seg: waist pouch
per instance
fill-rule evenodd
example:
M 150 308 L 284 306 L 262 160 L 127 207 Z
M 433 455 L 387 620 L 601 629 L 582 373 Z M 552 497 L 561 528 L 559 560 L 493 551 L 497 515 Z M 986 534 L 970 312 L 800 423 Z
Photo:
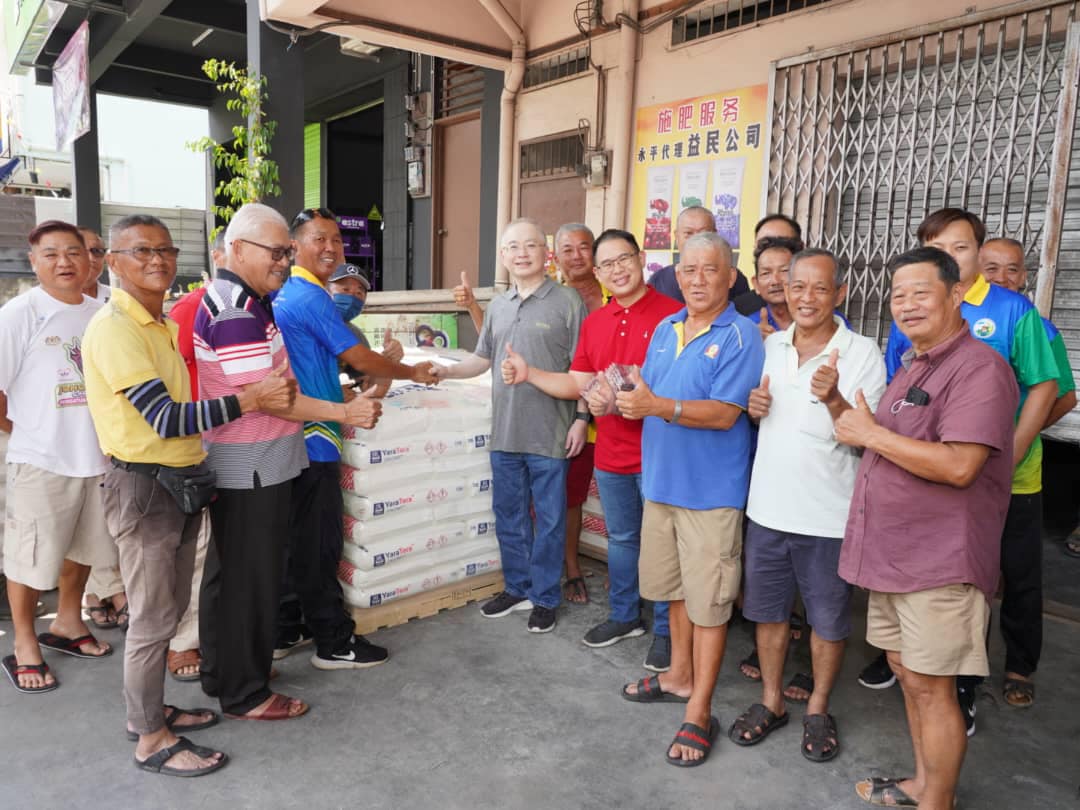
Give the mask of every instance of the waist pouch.
M 216 481 L 216 473 L 204 462 L 198 465 L 180 468 L 159 466 L 154 477 L 169 493 L 183 512 L 188 515 L 197 515 L 214 500 L 217 494 Z

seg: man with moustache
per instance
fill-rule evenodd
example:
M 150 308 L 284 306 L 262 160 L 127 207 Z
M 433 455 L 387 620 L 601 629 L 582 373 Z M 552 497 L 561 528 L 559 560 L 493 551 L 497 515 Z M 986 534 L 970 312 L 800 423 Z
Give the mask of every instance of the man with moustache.
M 339 381 L 339 361 L 373 375 L 428 384 L 436 382 L 430 361 L 409 367 L 364 347 L 343 321 L 326 286 L 328 279 L 344 262 L 344 247 L 335 215 L 325 208 L 305 209 L 293 218 L 288 231 L 296 263 L 273 303 L 274 318 L 281 331 L 302 395 L 336 404 L 336 412 L 305 420 L 304 435 L 310 465 L 296 478 L 292 492 L 292 522 L 284 594 L 299 597 L 283 599 L 274 654 L 277 658 L 314 639 L 313 667 L 326 670 L 367 668 L 386 662 L 389 652 L 354 633 L 354 623 L 347 610 L 336 571 L 343 551 L 343 504 L 340 483 L 341 421 L 348 423 L 345 396 Z M 267 246 L 241 239 L 244 248 L 275 250 L 282 245 Z
M 613 297 L 606 306 L 585 318 L 575 356 L 568 373 L 553 372 L 531 367 L 521 355 L 509 349 L 500 369 L 506 385 L 529 384 L 556 398 L 577 401 L 594 380 L 598 382 L 587 401 L 597 423 L 596 477 L 608 532 L 609 616 L 586 633 L 582 643 L 598 649 L 647 632 L 641 618 L 638 576 L 643 500 L 641 493 L 641 421 L 624 419 L 614 408 L 614 392 L 603 373 L 614 363 L 641 366 L 656 324 L 679 310 L 678 303 L 657 292 L 644 283 L 642 255 L 632 234 L 614 229 L 603 232 L 595 243 L 596 275 Z M 651 668 L 670 663 L 670 635 L 667 624 L 667 604 L 657 602 L 654 608 L 654 639 L 645 666 Z M 659 688 L 655 677 L 640 688 L 643 701 Z
M 533 634 L 553 631 L 561 595 L 559 585 L 565 542 L 568 435 L 576 420 L 586 422 L 589 412 L 575 409 L 574 403 L 553 397 L 534 386 L 506 384 L 498 373 L 492 379 L 493 422 L 492 431 L 493 506 L 506 589 L 480 607 L 483 616 L 496 619 L 518 611 L 531 610 L 527 628 Z M 578 293 L 549 279 L 545 270 L 546 237 L 539 224 L 526 218 L 509 222 L 500 238 L 500 257 L 515 286 L 492 301 L 485 314 L 477 348 L 472 356 L 449 367 L 436 367 L 440 377 L 459 379 L 475 377 L 504 362 L 515 350 L 530 367 L 563 374 L 570 367 L 586 309 Z M 530 503 L 535 509 L 535 524 L 530 515 Z
M 218 715 L 208 710 L 183 710 L 163 704 L 166 651 L 188 599 L 194 565 L 195 547 L 210 478 L 199 433 L 239 419 L 247 411 L 287 408 L 295 396 L 295 385 L 274 371 L 237 392 L 219 398 L 190 402 L 190 381 L 177 348 L 177 325 L 163 316 L 164 298 L 176 277 L 178 252 L 165 225 L 153 215 L 131 215 L 116 222 L 110 230 L 109 264 L 120 284 L 87 327 L 83 347 L 87 400 L 102 451 L 111 459 L 101 489 L 107 527 L 116 540 L 122 577 L 129 590 L 130 624 L 125 646 L 124 681 L 128 738 L 136 741 L 135 764 L 142 771 L 185 777 L 200 776 L 222 768 L 228 760 L 222 752 L 199 746 L 175 732 L 203 729 L 218 723 Z M 191 498 L 194 488 L 202 498 Z
M 966 746 L 965 725 L 954 684 L 959 674 L 987 675 L 988 661 L 985 640 L 999 569 L 1000 539 L 1009 502 L 1014 425 L 1019 393 L 1015 377 L 1000 354 L 970 333 L 962 312 L 962 270 L 947 252 L 926 246 L 895 257 L 886 268 L 892 279 L 890 310 L 910 346 L 874 413 L 862 391 L 856 391 L 854 407 L 842 411 L 833 423 L 838 441 L 862 452 L 838 569 L 846 581 L 868 590 L 867 641 L 884 650 L 903 691 L 915 762 L 913 777 L 869 778 L 856 784 L 856 793 L 871 804 L 951 810 Z
M 851 407 L 857 391 L 862 391 L 873 409 L 885 388 L 885 366 L 875 341 L 853 333 L 835 313 L 847 292 L 836 256 L 822 249 L 805 249 L 792 257 L 785 287 L 786 305 L 794 324 L 765 339 L 765 362 L 760 385 L 750 393 L 748 414 L 760 425 L 747 506 L 748 525 L 744 547 L 744 617 L 756 623 L 756 640 L 762 678 L 762 698 L 736 721 L 728 736 L 740 746 L 755 745 L 788 721 L 782 688 L 783 667 L 790 638 L 789 618 L 797 590 L 802 596 L 812 628 L 810 641 L 814 683 L 803 722 L 802 755 L 813 762 L 829 761 L 840 752 L 838 724 L 829 712 L 829 698 L 842 663 L 845 642 L 850 632 L 850 586 L 837 575 L 837 567 L 859 456 L 835 441 L 832 420 Z
M 735 277 L 730 246 L 715 233 L 699 233 L 685 240 L 677 275 L 687 307 L 660 322 L 633 390 L 617 392 L 614 403 L 624 418 L 644 420 L 642 439 L 642 484 L 644 501 L 639 574 L 642 597 L 668 602 L 672 644 L 671 669 L 656 678 L 657 689 L 632 683 L 622 687 L 626 697 L 653 691 L 653 698 L 688 702 L 682 726 L 666 752 L 667 763 L 682 767 L 701 765 L 709 755 L 720 725 L 711 712 L 712 698 L 725 647 L 727 626 L 739 590 L 742 524 L 749 480 L 751 431 L 746 411 L 750 392 L 761 378 L 764 349 L 754 324 L 737 313 L 727 298 Z
M 0 310 L 0 426 L 12 435 L 7 447 L 7 511 L 2 554 L 14 629 L 14 653 L 3 658 L 3 668 L 15 689 L 25 694 L 55 690 L 60 685 L 42 656 L 42 647 L 84 660 L 110 656 L 112 648 L 92 637 L 81 615 L 82 594 L 92 565 L 110 567 L 116 565 L 116 548 L 106 528 L 99 491 L 106 464 L 98 444 L 86 398 L 81 344 L 86 327 L 101 305 L 81 292 L 91 271 L 83 235 L 70 223 L 50 219 L 29 233 L 29 259 L 39 285 L 11 299 Z M 35 637 L 34 620 L 39 593 L 59 587 L 58 610 L 47 631 Z

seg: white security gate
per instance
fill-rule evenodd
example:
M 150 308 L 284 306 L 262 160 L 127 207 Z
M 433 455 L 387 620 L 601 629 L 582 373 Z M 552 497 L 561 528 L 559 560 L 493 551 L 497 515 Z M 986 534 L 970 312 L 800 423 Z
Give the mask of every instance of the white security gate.
M 807 243 L 832 249 L 843 261 L 849 278 L 848 316 L 858 330 L 882 340 L 889 326 L 885 261 L 915 244 L 915 228 L 928 213 L 947 205 L 969 208 L 985 219 L 989 234 L 1014 237 L 1026 246 L 1029 269 L 1043 268 L 1042 279 L 1030 278 L 1030 292 L 1041 282 L 1039 302 L 1047 315 L 1053 300 L 1055 320 L 1066 334 L 1075 367 L 1080 367 L 1080 148 L 1071 149 L 1078 132 L 1075 112 L 1080 56 L 1080 31 L 1076 2 L 1031 2 L 1013 5 L 1007 18 L 987 13 L 776 63 L 770 86 L 772 105 L 768 210 L 792 214 L 806 226 Z M 1060 258 L 1054 299 L 1054 271 Z

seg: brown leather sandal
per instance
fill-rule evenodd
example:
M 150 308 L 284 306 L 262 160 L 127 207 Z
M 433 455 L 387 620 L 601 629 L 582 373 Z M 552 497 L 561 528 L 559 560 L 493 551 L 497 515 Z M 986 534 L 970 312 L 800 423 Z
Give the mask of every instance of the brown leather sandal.
M 170 674 L 177 681 L 185 682 L 196 681 L 200 679 L 200 672 L 181 674 L 180 670 L 191 666 L 200 667 L 201 663 L 201 657 L 198 649 L 190 649 L 178 652 L 168 651 L 167 658 L 167 667 Z

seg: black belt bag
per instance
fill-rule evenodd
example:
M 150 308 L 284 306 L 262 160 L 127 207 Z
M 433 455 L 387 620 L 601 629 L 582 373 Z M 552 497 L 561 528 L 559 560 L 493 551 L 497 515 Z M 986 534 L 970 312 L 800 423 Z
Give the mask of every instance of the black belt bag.
M 204 461 L 198 465 L 179 468 L 159 465 L 126 462 L 113 458 L 113 466 L 156 479 L 169 493 L 183 512 L 188 515 L 197 515 L 217 497 L 216 474 Z

